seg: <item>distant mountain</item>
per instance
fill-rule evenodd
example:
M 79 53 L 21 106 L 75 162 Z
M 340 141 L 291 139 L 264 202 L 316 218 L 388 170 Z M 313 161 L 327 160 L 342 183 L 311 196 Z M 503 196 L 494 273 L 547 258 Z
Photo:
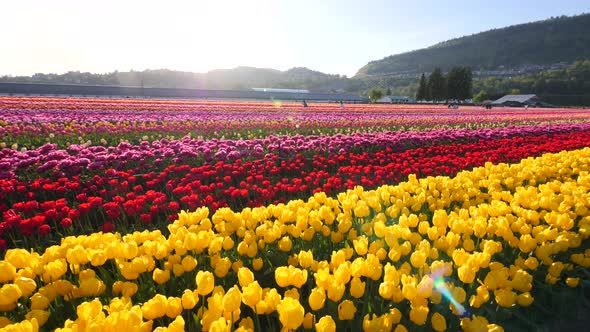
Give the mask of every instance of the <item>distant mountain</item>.
M 370 62 L 359 70 L 355 77 L 403 75 L 431 72 L 435 67 L 441 67 L 444 72 L 454 66 L 469 66 L 476 70 L 492 70 L 500 68 L 516 68 L 528 65 L 548 65 L 562 62 L 571 63 L 577 60 L 590 59 L 590 13 L 577 16 L 552 18 L 547 20 L 511 26 L 479 33 L 442 42 L 427 48 L 390 56 L 380 60 Z M 485 19 L 484 13 L 481 19 Z
M 344 76 L 327 74 L 301 67 L 292 68 L 286 71 L 281 71 L 273 69 L 248 67 L 239 67 L 232 69 L 222 69 L 212 70 L 206 73 L 195 73 L 169 70 L 165 69 L 122 72 L 117 71 L 105 74 L 96 74 L 80 72 L 70 72 L 63 74 L 35 74 L 31 76 L 20 76 L 14 77 L 8 76 L 0 77 L 0 82 L 25 82 L 103 85 L 137 86 L 152 87 L 245 90 L 253 88 L 283 88 L 306 89 L 318 92 L 342 92 L 347 86 L 348 79 Z
M 164 69 L 97 74 L 76 72 L 61 74 L 37 74 L 30 76 L 13 77 L 9 76 L 0 77 L 0 82 L 28 82 L 185 88 L 245 90 L 253 88 L 278 88 L 307 89 L 314 92 L 343 92 L 366 95 L 371 88 L 390 89 L 393 95 L 415 95 L 420 73 L 429 73 L 436 67 L 440 67 L 444 73 L 454 66 L 470 66 L 474 74 L 474 93 L 485 91 L 492 95 L 501 95 L 517 90 L 522 92 L 538 94 L 556 104 L 590 105 L 590 62 L 585 60 L 590 60 L 590 13 L 576 16 L 552 18 L 547 20 L 496 29 L 442 42 L 427 48 L 390 56 L 380 60 L 370 62 L 361 68 L 354 77 L 327 74 L 302 67 L 298 67 L 283 71 L 265 68 L 243 67 L 213 70 L 206 73 L 183 72 Z

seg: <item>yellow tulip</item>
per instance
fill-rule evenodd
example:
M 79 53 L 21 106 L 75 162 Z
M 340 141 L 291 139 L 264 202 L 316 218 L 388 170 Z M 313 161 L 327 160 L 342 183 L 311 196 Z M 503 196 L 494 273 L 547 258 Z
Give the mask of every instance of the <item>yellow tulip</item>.
M 263 260 L 259 257 L 252 260 L 252 266 L 255 271 L 260 271 L 262 269 L 263 265 Z
M 170 318 L 175 318 L 181 314 L 183 309 L 181 299 L 176 297 L 169 297 L 167 300 L 166 311 L 166 315 Z
M 40 310 L 44 310 L 48 308 L 50 303 L 49 299 L 43 295 L 39 293 L 37 293 L 30 297 L 31 305 L 31 309 L 36 310 L 34 309 Z
M 412 304 L 409 316 L 410 320 L 416 324 L 421 326 L 425 324 L 429 311 L 429 309 L 427 305 L 416 305 Z
M 251 270 L 246 267 L 240 267 L 237 274 L 238 274 L 238 280 L 241 287 L 244 287 L 248 285 L 254 281 L 254 276 Z
M 185 322 L 183 318 L 180 315 L 176 317 L 174 321 L 170 323 L 167 329 L 167 332 L 184 332 L 185 330 Z
M 138 289 L 138 285 L 136 283 L 130 282 L 123 282 L 121 286 L 121 290 L 122 296 L 129 297 L 130 297 L 137 293 Z
M 223 307 L 226 312 L 231 312 L 235 311 L 239 309 L 241 304 L 242 295 L 237 285 L 235 285 L 227 291 L 223 298 Z
M 1 267 L 3 264 L 7 263 L 18 269 L 23 268 L 30 266 L 31 258 L 31 253 L 24 249 L 10 249 L 6 251 L 4 258 L 5 262 L 0 262 L 0 271 L 0 275 L 4 276 L 5 271 L 2 271 L 3 267 Z M 3 279 L 0 279 L 0 282 L 6 282 L 1 280 Z
M 153 272 L 153 279 L 156 283 L 160 285 L 165 283 L 169 281 L 170 279 L 170 270 L 162 270 L 158 268 L 156 268 Z
M 495 299 L 499 306 L 506 307 L 510 307 L 514 305 L 516 303 L 517 297 L 516 293 L 510 290 L 506 289 L 499 289 L 495 291 L 494 290 Z
M 309 268 L 312 264 L 314 260 L 312 250 L 307 250 L 309 251 L 301 251 L 298 255 L 299 264 L 300 264 L 302 268 Z
M 335 281 L 342 284 L 346 284 L 350 281 L 352 272 L 350 264 L 347 260 L 347 262 L 340 265 L 338 267 L 334 272 L 334 277 Z
M 34 309 L 30 311 L 25 315 L 25 319 L 31 321 L 32 319 L 36 319 L 38 323 L 39 327 L 40 327 L 44 326 L 49 318 L 50 315 L 48 311 L 42 310 L 38 310 Z
M 426 253 L 420 250 L 416 251 L 414 251 L 410 257 L 410 261 L 412 265 L 416 268 L 421 268 L 425 264 L 427 257 Z
M 578 286 L 580 278 L 578 278 L 568 277 L 566 280 L 566 284 L 570 287 L 574 288 Z
M 316 331 L 319 332 L 335 332 L 336 330 L 336 324 L 332 317 L 330 316 L 323 316 L 315 325 Z
M 3 283 L 12 282 L 16 276 L 16 268 L 12 264 L 7 261 L 0 261 L 0 283 Z
M 278 245 L 279 250 L 283 251 L 284 252 L 290 252 L 292 247 L 292 243 L 291 239 L 287 236 L 284 237 L 280 239 L 282 240 L 279 240 Z
M 37 287 L 36 283 L 33 279 L 25 277 L 17 277 L 14 282 L 14 284 L 18 286 L 22 293 L 23 298 L 24 297 L 28 297 L 34 292 Z
M 254 331 L 255 326 L 254 323 L 253 319 L 250 317 L 245 317 L 240 320 L 239 325 L 240 328 L 244 328 L 244 332 L 249 331 Z
M 368 251 L 368 238 L 365 236 L 361 236 L 354 240 L 353 241 L 354 248 L 356 252 L 359 256 L 364 256 Z
M 351 300 L 344 300 L 339 304 L 338 309 L 338 318 L 341 320 L 353 320 L 357 310 L 354 304 Z
M 56 293 L 61 296 L 65 296 L 71 293 L 73 289 L 73 286 L 71 282 L 67 280 L 61 279 L 56 281 L 52 282 L 52 286 L 54 286 Z
M 208 271 L 199 271 L 196 276 L 197 292 L 198 294 L 203 296 L 207 295 L 213 291 L 214 287 L 214 277 L 212 273 Z
M 189 272 L 195 269 L 198 263 L 196 259 L 194 257 L 190 256 L 186 256 L 182 259 L 181 263 L 182 267 L 183 268 L 185 272 Z
M 12 320 L 11 322 L 10 319 L 4 316 L 0 316 L 0 328 L 2 328 L 8 325 L 12 324 Z
M 130 310 L 132 308 L 132 304 L 130 298 L 126 297 L 121 297 L 123 298 L 115 298 L 111 300 L 108 306 L 109 307 L 105 306 L 105 308 L 111 316 L 114 313 L 116 313 Z
M 313 313 L 307 312 L 304 317 L 303 324 L 304 329 L 308 329 L 306 330 L 312 329 L 312 328 L 316 322 L 315 321 L 315 315 L 311 314 Z
M 21 297 L 22 293 L 22 292 L 18 286 L 13 284 L 4 284 L 0 289 L 0 305 L 8 305 L 12 303 L 16 303 L 17 300 Z
M 164 295 L 158 294 L 155 297 L 147 301 L 141 308 L 142 313 L 144 317 L 149 320 L 152 320 L 165 316 L 168 302 L 167 298 Z
M 316 287 L 311 290 L 308 301 L 311 309 L 315 311 L 316 311 L 324 307 L 324 305 L 326 297 L 325 290 L 321 287 Z
M 269 314 L 276 310 L 278 305 L 279 304 L 281 300 L 281 296 L 280 295 L 275 288 L 273 288 L 266 291 L 265 290 L 264 297 L 264 301 L 267 305 L 266 314 Z
M 226 276 L 230 269 L 232 265 L 232 263 L 228 257 L 219 260 L 215 266 L 214 271 L 216 277 L 222 278 Z
M 463 330 L 467 332 L 488 331 L 488 324 L 489 324 L 486 318 L 481 316 L 476 316 L 474 315 L 472 319 L 470 318 L 462 318 L 460 324 Z
M 193 309 L 196 305 L 197 304 L 199 299 L 198 294 L 195 294 L 193 291 L 186 289 L 183 293 L 181 300 L 182 307 L 187 310 Z
M 528 292 L 524 292 L 526 293 L 519 294 L 517 297 L 517 301 L 518 305 L 523 306 L 527 306 L 531 305 L 534 300 L 534 299 L 530 293 Z
M 7 331 L 13 332 L 11 331 L 28 332 L 38 332 L 39 330 L 39 324 L 36 318 L 32 317 L 31 320 L 25 320 L 21 322 L 13 324 L 8 325 L 3 328 L 3 331 Z
M 261 301 L 262 297 L 262 289 L 257 281 L 255 281 L 242 288 L 242 302 L 252 308 L 255 308 L 256 304 Z
M 444 316 L 437 312 L 436 312 L 432 315 L 431 320 L 432 327 L 435 331 L 439 332 L 446 331 L 447 327 L 446 321 L 444 317 Z
M 334 282 L 330 284 L 328 288 L 327 293 L 328 298 L 334 302 L 339 302 L 340 300 L 343 296 L 346 289 L 346 285 L 335 281 Z
M 457 271 L 459 279 L 464 283 L 466 284 L 470 284 L 471 283 L 475 280 L 476 272 L 472 267 L 466 264 L 461 266 L 460 266 Z
M 294 330 L 295 329 L 302 325 L 304 317 L 304 309 L 301 305 L 298 300 L 288 297 L 283 298 L 277 307 L 277 310 L 279 315 L 279 319 L 283 326 L 285 328 Z

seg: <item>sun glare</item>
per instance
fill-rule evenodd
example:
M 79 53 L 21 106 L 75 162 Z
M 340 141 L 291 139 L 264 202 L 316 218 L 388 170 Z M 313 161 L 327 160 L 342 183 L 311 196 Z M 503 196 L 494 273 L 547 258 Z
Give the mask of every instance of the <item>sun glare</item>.
M 197 71 L 206 71 L 211 69 L 235 67 L 240 65 L 263 66 L 274 63 L 272 59 L 280 53 L 273 45 L 276 39 L 272 26 L 273 18 L 273 5 L 258 6 L 251 2 L 230 2 L 226 1 L 214 2 L 192 2 L 178 8 L 173 15 L 166 18 L 162 24 L 167 27 L 167 47 L 156 48 L 152 58 L 166 57 L 174 59 L 178 62 L 176 66 L 181 69 Z M 176 50 L 174 56 L 170 57 L 169 49 Z

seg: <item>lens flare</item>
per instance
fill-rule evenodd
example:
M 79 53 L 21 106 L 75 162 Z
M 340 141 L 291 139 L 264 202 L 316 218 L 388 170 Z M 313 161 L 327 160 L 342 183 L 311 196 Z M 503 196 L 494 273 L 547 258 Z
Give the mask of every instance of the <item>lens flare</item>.
M 452 304 L 458 312 L 460 317 L 467 317 L 468 313 L 464 306 L 461 304 L 454 298 L 446 284 L 443 275 L 448 270 L 448 266 L 446 266 L 432 273 L 431 277 L 434 281 L 434 288 Z

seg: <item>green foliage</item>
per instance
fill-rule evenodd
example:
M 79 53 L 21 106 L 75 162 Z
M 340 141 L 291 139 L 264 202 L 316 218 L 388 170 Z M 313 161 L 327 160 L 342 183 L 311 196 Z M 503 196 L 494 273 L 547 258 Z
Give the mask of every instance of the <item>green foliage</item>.
M 369 91 L 369 98 L 371 102 L 375 102 L 379 99 L 383 97 L 383 92 L 381 89 L 377 88 L 374 88 Z
M 429 99 L 436 101 L 442 101 L 446 99 L 447 92 L 446 89 L 446 80 L 442 73 L 440 68 L 435 68 L 429 77 L 427 85 L 427 88 Z
M 564 69 L 542 71 L 536 74 L 517 76 L 509 78 L 495 77 L 489 77 L 480 79 L 474 81 L 474 89 L 478 91 L 484 90 L 488 92 L 490 96 L 497 97 L 514 92 L 519 92 L 523 94 L 535 94 L 539 96 L 542 101 L 556 105 L 590 105 L 590 60 L 575 61 L 571 66 Z
M 447 96 L 449 99 L 462 100 L 471 98 L 472 94 L 472 73 L 470 68 L 468 67 L 457 66 L 452 68 L 447 75 Z
M 590 58 L 590 13 L 577 16 L 555 18 L 531 23 L 516 25 L 500 29 L 496 29 L 439 43 L 427 48 L 405 53 L 390 56 L 380 60 L 370 62 L 359 70 L 356 76 L 381 75 L 388 73 L 401 73 L 430 71 L 437 67 L 447 70 L 454 66 L 467 66 L 479 69 L 494 69 L 500 66 L 513 67 L 525 64 L 551 64 L 561 62 L 573 62 L 580 59 Z
M 489 96 L 487 92 L 483 90 L 481 91 L 473 97 L 473 102 L 476 103 L 480 103 L 484 101 L 489 99 Z
M 418 83 L 418 89 L 416 93 L 416 100 L 428 100 L 427 84 L 426 80 L 425 75 L 423 72 Z

